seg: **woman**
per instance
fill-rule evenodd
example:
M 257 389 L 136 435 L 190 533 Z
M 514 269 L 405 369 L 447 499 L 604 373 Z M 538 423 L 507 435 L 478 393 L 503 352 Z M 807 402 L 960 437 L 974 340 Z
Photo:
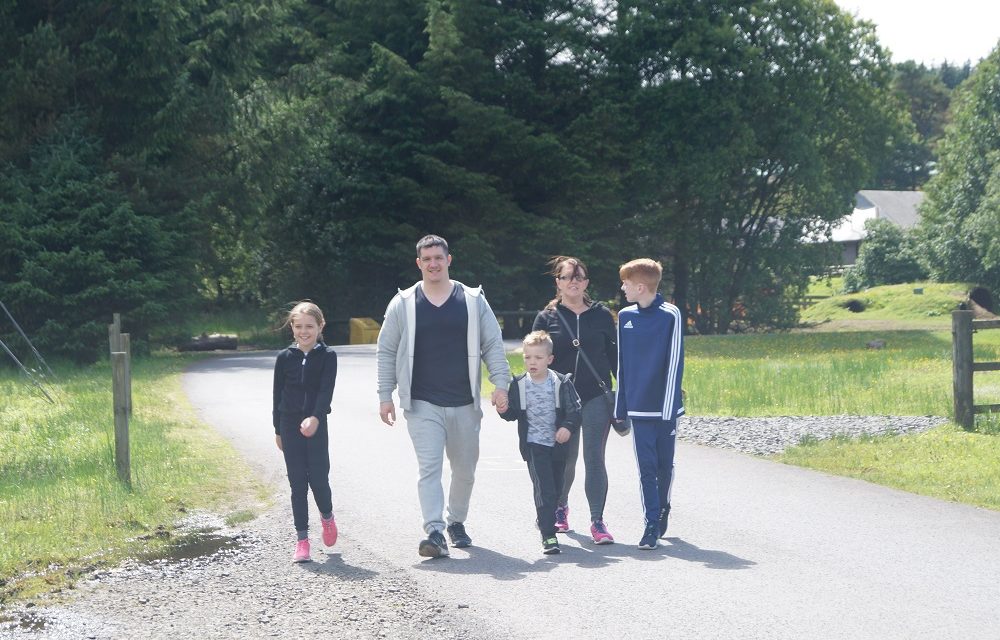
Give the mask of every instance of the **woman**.
M 568 497 L 575 475 L 575 468 L 582 438 L 585 466 L 585 492 L 589 503 L 591 520 L 591 534 L 595 544 L 609 544 L 615 542 L 602 519 L 609 485 L 604 455 L 611 422 L 611 412 L 598 379 L 610 390 L 612 373 L 617 361 L 616 328 L 612 314 L 602 303 L 592 301 L 586 293 L 589 280 L 586 266 L 576 257 L 558 256 L 550 260 L 551 272 L 555 279 L 556 296 L 536 317 L 532 329 L 547 331 L 554 342 L 554 360 L 550 368 L 561 373 L 570 373 L 583 404 L 581 429 L 575 432 L 568 444 L 567 459 L 562 493 L 557 501 L 556 526 L 558 532 L 568 532 Z M 574 337 L 597 373 L 596 377 L 574 346 Z

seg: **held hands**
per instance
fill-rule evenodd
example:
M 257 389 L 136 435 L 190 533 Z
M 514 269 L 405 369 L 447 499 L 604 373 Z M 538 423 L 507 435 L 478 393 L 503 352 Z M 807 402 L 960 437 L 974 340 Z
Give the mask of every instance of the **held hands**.
M 612 419 L 612 425 L 618 435 L 623 437 L 628 435 L 631 431 L 631 424 L 630 420 L 626 419 L 622 420 L 616 419 Z
M 389 426 L 393 426 L 396 418 L 394 403 L 390 400 L 385 402 L 381 402 L 379 406 L 379 414 L 382 421 Z
M 319 420 L 314 416 L 310 416 L 303 420 L 300 425 L 300 431 L 304 437 L 310 438 L 315 434 L 318 428 Z
M 503 413 L 507 411 L 508 407 L 508 396 L 507 391 L 498 388 L 493 391 L 491 398 L 491 402 L 496 408 L 499 413 Z
M 560 427 L 555 434 L 555 441 L 560 444 L 566 443 L 571 437 L 571 432 L 565 427 Z

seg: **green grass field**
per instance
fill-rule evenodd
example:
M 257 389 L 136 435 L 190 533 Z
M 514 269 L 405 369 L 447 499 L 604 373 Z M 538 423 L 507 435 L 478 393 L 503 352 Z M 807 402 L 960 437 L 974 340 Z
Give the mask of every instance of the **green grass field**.
M 58 368 L 59 381 L 50 387 L 55 406 L 33 392 L 22 377 L 6 369 L 0 372 L 0 578 L 0 599 L 18 592 L 25 594 L 69 581 L 77 567 L 115 561 L 123 557 L 153 552 L 168 541 L 162 534 L 191 510 L 206 509 L 229 516 L 264 499 L 263 490 L 226 440 L 196 420 L 179 386 L 180 372 L 189 358 L 163 356 L 136 360 L 133 369 L 134 414 L 130 424 L 132 487 L 128 488 L 118 481 L 114 461 L 114 441 L 110 369 L 107 363 L 84 368 Z

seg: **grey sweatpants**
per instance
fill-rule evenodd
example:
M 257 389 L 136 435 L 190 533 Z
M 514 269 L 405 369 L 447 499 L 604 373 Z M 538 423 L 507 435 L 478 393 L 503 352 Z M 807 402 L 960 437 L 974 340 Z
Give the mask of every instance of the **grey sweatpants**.
M 424 401 L 412 400 L 410 409 L 404 411 L 408 431 L 417 457 L 419 478 L 417 486 L 425 533 L 444 530 L 447 524 L 466 521 L 479 454 L 479 436 L 482 411 L 471 404 L 459 407 L 440 407 Z M 447 521 L 444 516 L 445 506 L 442 480 L 443 462 L 446 454 L 452 472 L 447 507 Z

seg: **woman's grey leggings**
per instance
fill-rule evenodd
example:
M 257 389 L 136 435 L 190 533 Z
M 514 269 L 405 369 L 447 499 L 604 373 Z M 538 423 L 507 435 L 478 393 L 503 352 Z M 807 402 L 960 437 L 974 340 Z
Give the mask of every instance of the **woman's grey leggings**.
M 606 445 L 610 428 L 610 414 L 607 402 L 601 394 L 584 403 L 582 410 L 582 424 L 567 443 L 566 464 L 562 492 L 559 497 L 557 505 L 568 505 L 568 496 L 575 477 L 576 464 L 579 456 L 580 440 L 582 434 L 585 469 L 585 491 L 590 509 L 591 520 L 603 519 L 603 514 L 608 488 L 608 478 L 605 460 Z

